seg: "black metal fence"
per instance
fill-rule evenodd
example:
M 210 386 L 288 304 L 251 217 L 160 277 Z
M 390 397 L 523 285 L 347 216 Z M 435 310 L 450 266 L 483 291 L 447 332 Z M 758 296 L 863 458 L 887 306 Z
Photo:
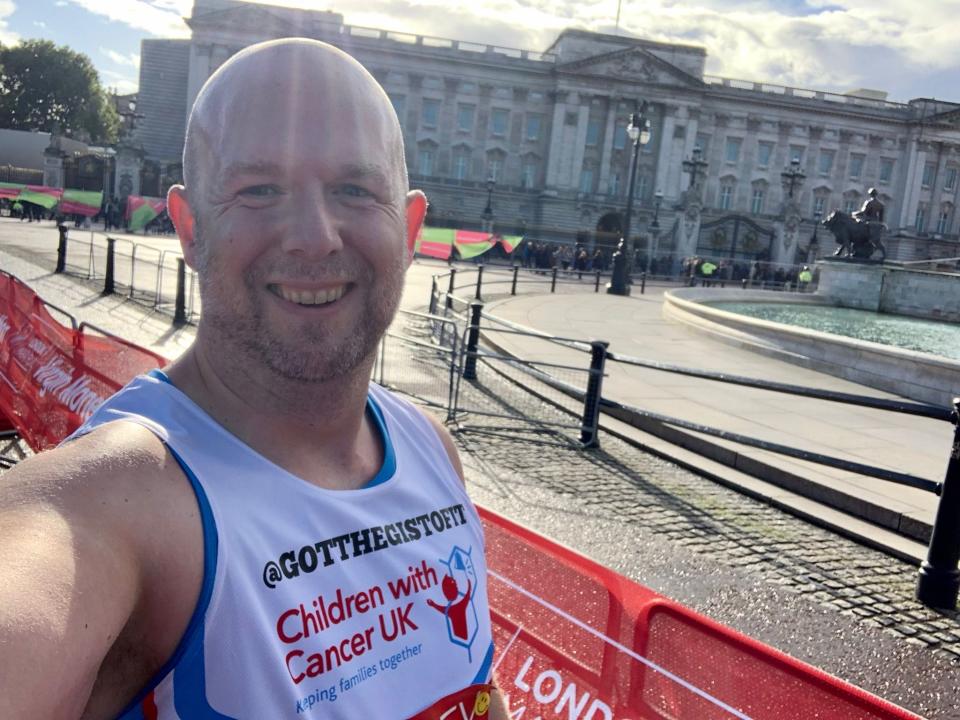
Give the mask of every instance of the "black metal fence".
M 182 267 L 183 259 L 179 252 L 159 249 L 122 238 L 105 237 L 92 233 L 81 232 L 69 237 L 61 225 L 57 270 L 92 280 L 103 280 L 104 294 L 117 293 L 171 315 L 176 323 L 190 322 L 196 319 L 200 309 L 199 288 L 195 271 Z
M 917 598 L 927 606 L 954 609 L 960 592 L 960 436 L 960 398 L 952 408 L 824 390 L 649 361 L 608 351 L 603 343 L 603 359 L 628 365 L 796 396 L 806 397 L 953 422 L 955 426 L 954 439 L 945 479 L 941 482 L 772 442 L 646 410 L 603 397 L 599 386 L 592 389 L 598 397 L 591 397 L 591 391 L 558 377 L 550 363 L 539 363 L 539 382 L 589 406 L 595 402 L 595 407 L 628 422 L 642 420 L 644 431 L 657 433 L 657 427 L 679 428 L 821 465 L 846 470 L 860 475 L 915 488 L 938 495 L 940 499 L 929 543 L 927 560 L 921 566 L 917 590 Z M 471 282 L 457 285 L 457 272 L 433 278 L 429 306 L 456 312 L 452 309 L 470 302 L 453 294 L 456 290 L 473 289 L 475 298 L 480 298 L 484 291 L 484 271 L 478 268 Z M 484 339 L 496 345 L 496 334 L 511 332 L 584 352 L 598 353 L 598 344 L 550 335 L 484 314 Z M 476 331 L 472 344 L 477 347 L 479 340 L 479 320 L 470 323 Z M 514 267 L 510 294 L 517 294 L 517 271 Z M 514 358 L 531 367 L 538 363 Z M 551 293 L 556 289 L 555 275 L 551 279 Z M 585 408 L 583 424 L 586 429 L 588 412 Z

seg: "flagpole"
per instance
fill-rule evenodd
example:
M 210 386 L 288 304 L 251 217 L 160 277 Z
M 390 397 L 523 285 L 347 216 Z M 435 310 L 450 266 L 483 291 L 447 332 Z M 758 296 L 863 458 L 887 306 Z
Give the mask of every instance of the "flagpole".
M 622 0 L 618 0 L 616 20 L 616 27 L 615 34 L 619 35 L 619 26 Z

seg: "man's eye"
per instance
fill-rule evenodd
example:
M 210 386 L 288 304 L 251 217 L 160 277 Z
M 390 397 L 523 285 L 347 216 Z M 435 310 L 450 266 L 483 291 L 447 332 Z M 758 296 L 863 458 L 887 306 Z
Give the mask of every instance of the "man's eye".
M 244 188 L 239 191 L 239 194 L 247 197 L 264 198 L 269 198 L 280 194 L 279 190 L 276 186 L 268 185 L 255 185 Z
M 373 194 L 366 189 L 356 185 L 349 184 L 341 186 L 339 193 L 352 197 L 371 197 Z

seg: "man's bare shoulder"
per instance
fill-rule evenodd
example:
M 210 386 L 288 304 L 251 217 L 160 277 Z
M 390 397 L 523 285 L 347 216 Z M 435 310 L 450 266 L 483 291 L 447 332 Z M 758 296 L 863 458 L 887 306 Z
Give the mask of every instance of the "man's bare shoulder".
M 465 482 L 464 473 L 458 450 L 452 437 L 448 429 L 442 424 L 440 420 L 427 410 L 417 408 L 433 427 L 445 449 L 453 467 L 461 481 Z
M 70 442 L 27 459 L 0 477 L 0 507 L 33 504 L 50 505 L 79 512 L 103 515 L 127 505 L 138 495 L 156 492 L 177 477 L 173 472 L 177 468 L 162 442 L 148 429 L 131 422 L 114 422 L 101 427 Z

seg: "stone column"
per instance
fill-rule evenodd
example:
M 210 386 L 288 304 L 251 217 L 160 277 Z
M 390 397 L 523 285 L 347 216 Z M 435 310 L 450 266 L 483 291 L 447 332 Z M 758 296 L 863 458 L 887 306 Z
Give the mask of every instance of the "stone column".
M 660 189 L 665 193 L 665 199 L 674 200 L 678 197 L 681 189 L 678 185 L 675 189 L 669 182 L 670 167 L 672 160 L 672 150 L 674 143 L 674 130 L 676 123 L 677 106 L 663 106 L 663 122 L 660 130 L 661 134 L 659 153 L 657 161 L 655 183 L 653 193 Z
M 113 195 L 119 198 L 123 198 L 129 195 L 140 195 L 140 175 L 143 156 L 143 152 L 138 148 L 128 145 L 121 145 L 117 147 L 116 162 L 116 168 Z
M 566 110 L 566 100 L 567 92 L 559 91 L 555 93 L 555 101 L 550 141 L 548 151 L 548 156 L 546 176 L 546 188 L 557 188 L 561 157 L 563 150 L 563 145 L 562 141 Z
M 193 42 L 190 46 L 190 54 L 188 74 L 186 106 L 186 115 L 188 119 L 195 100 L 201 88 L 211 74 L 211 57 L 212 45 L 203 43 Z
M 616 128 L 616 119 L 618 102 L 615 98 L 607 97 L 608 108 L 605 126 L 603 146 L 601 158 L 600 175 L 598 189 L 599 193 L 604 195 L 609 192 L 610 169 L 612 157 L 613 139 Z
M 43 151 L 43 184 L 48 187 L 63 188 L 65 179 L 63 165 L 65 155 L 60 146 L 60 136 L 55 134 L 51 134 L 51 144 Z
M 590 107 L 588 102 L 580 105 L 577 115 L 577 123 L 575 129 L 573 144 L 573 154 L 570 171 L 570 183 L 571 187 L 579 188 L 581 174 L 584 162 L 586 137 L 589 120 L 589 115 Z M 583 96 L 579 96 L 575 98 L 575 102 L 579 104 Z
M 677 243 L 675 251 L 677 260 L 694 255 L 698 244 L 701 221 L 702 207 L 698 185 L 684 194 L 684 202 L 682 213 L 678 216 L 676 237 Z
M 908 142 L 906 153 L 900 157 L 906 157 L 907 167 L 903 175 L 903 181 L 901 197 L 903 198 L 902 205 L 900 209 L 900 219 L 899 226 L 913 228 L 919 197 L 921 176 L 926 159 L 925 146 L 919 142 L 915 137 Z

